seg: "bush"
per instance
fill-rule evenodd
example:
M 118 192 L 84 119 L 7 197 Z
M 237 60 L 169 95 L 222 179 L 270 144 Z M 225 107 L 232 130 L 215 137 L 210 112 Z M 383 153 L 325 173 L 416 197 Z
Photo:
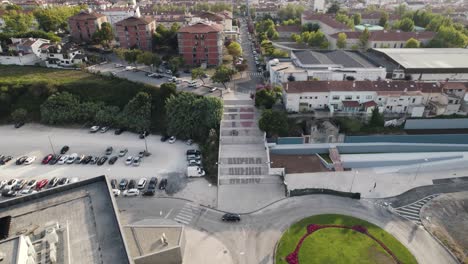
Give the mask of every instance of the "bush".
M 17 108 L 19 109 L 14 110 L 11 115 L 12 120 L 16 123 L 20 122 L 24 122 L 26 120 L 27 116 L 27 110 L 26 110 L 22 108 Z

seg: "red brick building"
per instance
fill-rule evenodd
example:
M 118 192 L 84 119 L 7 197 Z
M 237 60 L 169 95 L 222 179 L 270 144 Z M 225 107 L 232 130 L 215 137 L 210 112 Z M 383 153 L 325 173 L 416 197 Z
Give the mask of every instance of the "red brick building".
M 156 27 L 156 23 L 154 19 L 150 18 L 136 17 L 130 17 L 120 21 L 115 24 L 118 38 L 122 48 L 137 48 L 142 50 L 151 51 L 152 49 L 152 36 L 155 31 Z
M 211 22 L 198 22 L 198 23 L 181 28 L 178 33 L 178 38 L 179 52 L 183 57 L 186 64 L 191 65 L 199 65 L 204 63 L 208 66 L 216 66 L 222 63 L 222 55 L 224 37 L 223 32 L 223 26 L 219 24 Z
M 102 23 L 107 22 L 107 19 L 105 15 L 97 13 L 90 13 L 83 11 L 76 15 L 69 18 L 68 22 L 72 39 L 77 42 L 91 42 L 93 34 L 99 29 L 101 28 Z

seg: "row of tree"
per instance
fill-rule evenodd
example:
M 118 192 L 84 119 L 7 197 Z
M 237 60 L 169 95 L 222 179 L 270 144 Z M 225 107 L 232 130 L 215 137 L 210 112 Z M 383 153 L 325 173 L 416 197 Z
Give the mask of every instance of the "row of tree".
M 324 49 L 328 48 L 329 44 L 324 33 L 322 31 L 318 30 L 316 31 L 305 31 L 300 34 L 301 35 L 295 34 L 291 34 L 291 39 L 298 43 L 302 44 L 306 44 L 312 47 L 320 48 Z

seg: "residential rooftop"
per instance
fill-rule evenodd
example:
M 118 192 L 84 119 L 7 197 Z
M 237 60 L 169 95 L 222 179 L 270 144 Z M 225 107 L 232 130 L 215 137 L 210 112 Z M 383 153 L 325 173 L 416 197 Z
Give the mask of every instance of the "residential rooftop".
M 333 65 L 342 66 L 348 68 L 375 68 L 376 66 L 364 58 L 360 56 L 357 52 L 340 50 L 328 51 L 301 50 L 299 51 L 292 51 L 292 55 L 297 58 L 297 61 L 304 66 L 309 65 Z

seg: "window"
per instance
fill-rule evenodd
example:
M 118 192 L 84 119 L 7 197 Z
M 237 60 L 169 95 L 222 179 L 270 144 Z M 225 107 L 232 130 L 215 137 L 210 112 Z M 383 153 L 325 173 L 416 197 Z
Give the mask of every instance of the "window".
M 195 52 L 196 52 L 196 47 L 193 47 L 192 51 Z
M 318 99 L 317 95 L 316 97 L 315 95 L 315 99 Z
M 397 46 L 396 42 L 394 45 L 394 48 L 398 47 Z
M 300 96 L 300 99 L 302 99 L 302 96 Z
M 356 96 L 356 99 L 360 99 L 360 96 Z
M 333 96 L 332 99 L 335 100 L 339 100 L 340 98 L 340 96 Z
M 416 99 L 414 98 L 413 97 L 412 103 L 415 103 Z
M 449 104 L 453 104 L 453 100 L 449 100 L 448 102 Z
M 400 48 L 403 48 L 403 43 L 401 43 Z
M 346 95 L 345 98 L 345 100 L 351 100 L 352 99 L 352 95 Z
M 381 99 L 383 98 L 378 98 L 379 101 L 383 100 Z
M 371 95 L 367 95 L 366 98 L 367 99 L 372 99 L 372 96 Z
M 376 42 L 375 44 L 374 42 L 374 48 L 378 47 L 377 46 Z

